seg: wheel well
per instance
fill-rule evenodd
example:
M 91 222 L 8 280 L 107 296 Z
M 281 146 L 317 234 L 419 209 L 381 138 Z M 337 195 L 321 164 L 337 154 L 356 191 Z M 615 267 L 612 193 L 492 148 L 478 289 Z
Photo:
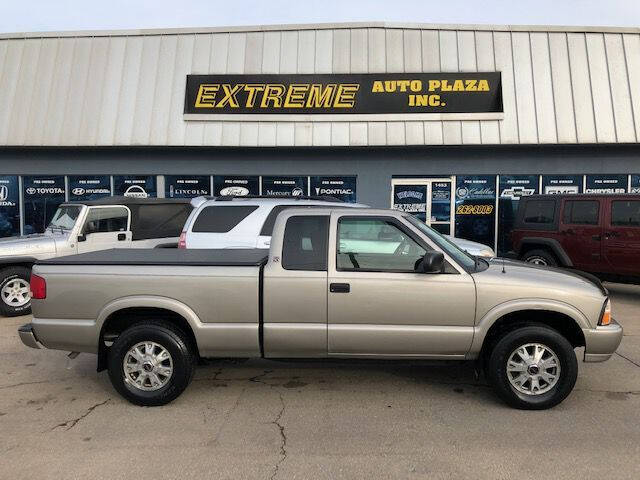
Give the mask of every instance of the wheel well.
M 25 262 L 19 262 L 17 263 L 7 263 L 0 265 L 0 270 L 3 270 L 8 268 L 19 267 L 23 267 L 31 270 L 34 264 L 33 263 Z
M 585 346 L 585 339 L 582 330 L 573 318 L 558 312 L 543 310 L 522 310 L 505 315 L 497 320 L 490 328 L 485 337 L 481 351 L 481 356 L 484 356 L 491 351 L 493 346 L 498 340 L 504 334 L 532 323 L 543 324 L 557 331 L 567 339 L 574 348 L 581 346 Z
M 135 307 L 118 310 L 105 319 L 101 329 L 99 342 L 98 361 L 98 371 L 106 370 L 108 347 L 107 342 L 112 342 L 125 330 L 134 325 L 151 319 L 156 320 L 163 320 L 179 328 L 186 336 L 195 352 L 199 356 L 197 343 L 192 328 L 184 317 L 175 312 L 166 309 L 149 307 Z
M 527 242 L 522 245 L 521 250 L 521 257 L 523 257 L 529 252 L 533 250 L 540 250 L 544 251 L 548 253 L 557 260 L 559 260 L 553 249 L 548 246 L 543 244 L 539 244 L 532 242 Z

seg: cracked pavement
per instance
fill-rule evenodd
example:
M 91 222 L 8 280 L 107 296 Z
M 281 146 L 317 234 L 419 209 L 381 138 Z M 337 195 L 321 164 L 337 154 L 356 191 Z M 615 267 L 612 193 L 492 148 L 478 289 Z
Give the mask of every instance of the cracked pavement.
M 118 478 L 159 479 L 365 479 L 378 478 L 479 479 L 542 478 L 587 479 L 596 478 L 637 479 L 640 451 L 640 286 L 610 285 L 615 317 L 625 326 L 625 336 L 617 354 L 604 364 L 581 364 L 577 386 L 566 401 L 550 411 L 528 412 L 509 409 L 498 401 L 482 378 L 476 381 L 472 365 L 349 362 L 241 360 L 210 361 L 199 367 L 192 384 L 176 402 L 161 408 L 141 408 L 125 402 L 111 387 L 106 372 L 95 374 L 95 356 L 81 354 L 67 371 L 65 352 L 31 350 L 21 345 L 16 330 L 29 317 L 0 318 L 0 479 Z

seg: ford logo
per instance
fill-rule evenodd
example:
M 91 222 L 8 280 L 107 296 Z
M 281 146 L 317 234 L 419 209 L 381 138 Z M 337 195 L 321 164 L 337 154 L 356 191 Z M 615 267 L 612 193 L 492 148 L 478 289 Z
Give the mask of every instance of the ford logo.
M 220 191 L 220 195 L 225 196 L 245 196 L 249 194 L 249 190 L 245 187 L 237 186 L 231 186 L 224 188 Z

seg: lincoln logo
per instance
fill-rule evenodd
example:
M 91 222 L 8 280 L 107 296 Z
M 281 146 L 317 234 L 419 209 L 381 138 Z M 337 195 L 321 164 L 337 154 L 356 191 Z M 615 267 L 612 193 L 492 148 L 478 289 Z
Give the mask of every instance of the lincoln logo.
M 4 202 L 5 201 L 7 200 L 8 196 L 8 187 L 5 185 L 0 185 L 0 201 Z

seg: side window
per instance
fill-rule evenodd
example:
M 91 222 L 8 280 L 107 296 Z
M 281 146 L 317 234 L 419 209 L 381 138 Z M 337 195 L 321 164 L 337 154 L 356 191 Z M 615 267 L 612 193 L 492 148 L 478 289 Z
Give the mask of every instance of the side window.
M 535 224 L 550 224 L 554 222 L 555 200 L 531 200 L 526 203 L 523 219 L 524 223 Z
M 236 205 L 234 206 L 210 206 L 206 207 L 200 212 L 193 225 L 192 232 L 199 233 L 226 233 L 230 231 L 254 211 L 259 207 L 257 206 L 248 206 Z
M 640 226 L 640 201 L 612 201 L 611 224 L 613 226 Z
M 271 236 L 277 215 L 282 212 L 286 208 L 292 207 L 290 205 L 278 205 L 273 208 L 267 217 L 260 232 L 260 236 Z
M 592 225 L 598 225 L 599 213 L 599 201 L 595 200 L 590 201 L 586 200 L 570 200 L 565 202 L 563 214 L 563 224 Z
M 391 220 L 368 218 L 354 218 L 344 217 L 339 220 L 338 231 L 337 269 L 341 270 L 368 271 L 391 271 L 414 272 L 417 264 L 423 257 L 426 250 L 401 229 Z
M 327 256 L 329 224 L 329 216 L 294 216 L 289 218 L 286 223 L 283 241 L 282 262 L 283 268 L 288 270 L 321 271 L 327 271 Z
M 105 207 L 103 208 L 90 208 L 83 230 L 83 234 L 126 231 L 128 222 L 129 214 L 128 210 L 123 207 Z

